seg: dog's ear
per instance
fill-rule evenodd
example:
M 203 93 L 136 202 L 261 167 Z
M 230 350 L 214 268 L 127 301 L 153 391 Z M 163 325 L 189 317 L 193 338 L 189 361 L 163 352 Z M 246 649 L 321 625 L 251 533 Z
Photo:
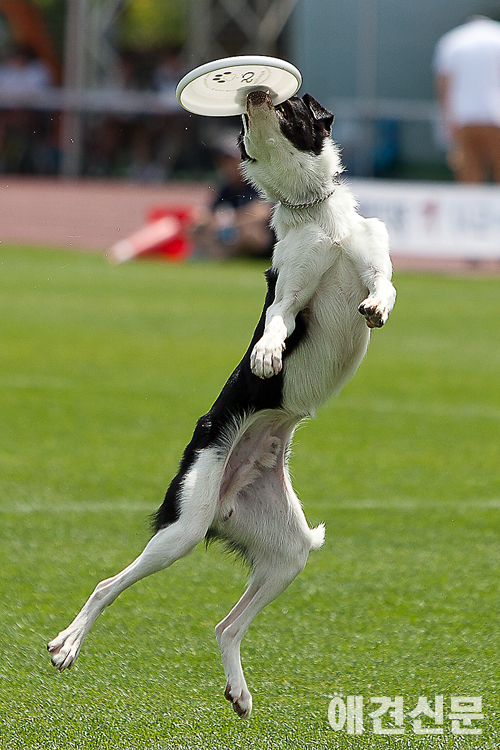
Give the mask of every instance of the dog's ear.
M 327 110 L 316 100 L 310 94 L 306 94 L 301 98 L 311 113 L 315 120 L 322 122 L 328 135 L 330 135 L 334 119 L 334 115 Z

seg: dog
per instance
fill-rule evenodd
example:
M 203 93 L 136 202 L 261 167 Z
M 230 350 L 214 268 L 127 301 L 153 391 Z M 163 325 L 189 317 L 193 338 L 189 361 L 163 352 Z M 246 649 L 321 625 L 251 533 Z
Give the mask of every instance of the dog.
M 246 592 L 215 629 L 226 677 L 225 696 L 242 719 L 251 713 L 252 701 L 240 662 L 240 644 L 256 614 L 283 592 L 305 566 L 309 553 L 323 545 L 324 525 L 310 529 L 291 483 L 288 468 L 289 451 L 295 429 L 349 381 L 365 355 L 371 329 L 383 326 L 395 302 L 387 229 L 380 221 L 361 217 L 348 186 L 341 181 L 342 166 L 338 148 L 330 138 L 334 116 L 307 94 L 274 106 L 268 92 L 255 90 L 248 94 L 239 142 L 244 175 L 274 205 L 272 223 L 277 239 L 269 272 L 264 308 L 248 350 L 209 411 L 199 421 L 154 520 L 154 535 L 138 558 L 116 576 L 100 582 L 74 621 L 47 645 L 54 665 L 61 671 L 74 665 L 83 641 L 96 619 L 127 587 L 189 554 L 201 540 L 217 538 L 245 558 L 252 570 Z

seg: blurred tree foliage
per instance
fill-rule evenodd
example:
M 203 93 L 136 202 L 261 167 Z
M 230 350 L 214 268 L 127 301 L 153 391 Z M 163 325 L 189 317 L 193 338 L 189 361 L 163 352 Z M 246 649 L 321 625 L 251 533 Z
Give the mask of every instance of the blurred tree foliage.
M 182 45 L 186 39 L 188 31 L 188 18 L 189 0 L 123 0 L 121 9 L 117 16 L 117 22 L 113 37 L 118 48 L 136 51 L 147 51 L 168 46 L 176 47 Z M 63 48 L 66 0 L 33 0 L 34 3 L 41 7 L 54 43 L 61 53 Z M 103 2 L 103 0 L 88 0 L 91 6 Z
M 119 30 L 118 37 L 122 45 L 130 49 L 148 49 L 152 47 L 171 46 L 181 46 L 185 41 L 187 36 L 189 0 L 129 0 L 123 14 Z

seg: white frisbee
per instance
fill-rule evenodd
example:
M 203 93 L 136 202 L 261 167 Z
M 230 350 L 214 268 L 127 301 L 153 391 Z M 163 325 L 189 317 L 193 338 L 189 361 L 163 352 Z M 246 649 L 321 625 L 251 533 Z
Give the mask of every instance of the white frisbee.
M 274 104 L 279 104 L 295 94 L 302 82 L 302 77 L 298 69 L 289 62 L 268 56 L 249 55 L 219 59 L 198 67 L 183 77 L 177 86 L 176 95 L 181 106 L 192 113 L 210 116 L 231 116 L 245 113 L 247 94 L 253 90 L 261 90 L 268 91 Z

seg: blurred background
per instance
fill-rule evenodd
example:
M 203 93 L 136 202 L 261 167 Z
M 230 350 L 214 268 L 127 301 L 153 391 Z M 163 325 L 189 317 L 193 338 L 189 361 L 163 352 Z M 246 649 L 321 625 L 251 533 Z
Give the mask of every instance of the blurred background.
M 308 91 L 336 114 L 334 137 L 341 144 L 349 178 L 376 178 L 433 182 L 453 180 L 436 102 L 433 63 L 435 47 L 442 35 L 475 13 L 500 20 L 499 0 L 424 0 L 417 4 L 409 0 L 0 0 L 0 176 L 110 179 L 157 187 L 171 185 L 173 180 L 199 184 L 214 180 L 220 184 L 220 144 L 238 131 L 238 118 L 201 118 L 183 111 L 176 102 L 175 87 L 182 75 L 198 64 L 220 57 L 250 53 L 280 56 L 294 63 L 303 72 L 303 92 Z M 379 200 L 376 206 L 360 183 L 360 202 L 379 212 L 396 232 L 408 208 Z M 437 227 L 440 209 L 427 195 L 420 213 L 427 230 Z M 500 219 L 488 203 L 486 213 L 492 227 Z M 497 239 L 488 259 L 500 257 Z
M 206 138 L 199 138 L 200 123 L 177 107 L 174 88 L 182 75 L 196 65 L 218 57 L 249 53 L 282 56 L 297 65 L 303 74 L 305 89 L 336 113 L 335 137 L 343 144 L 345 162 L 351 176 L 368 176 L 443 179 L 451 177 L 436 125 L 432 62 L 435 45 L 442 34 L 463 21 L 466 16 L 481 12 L 500 19 L 500 5 L 491 0 L 424 0 L 417 4 L 407 0 L 0 0 L 0 106 L 2 111 L 0 169 L 2 173 L 83 175 L 161 181 L 173 176 L 192 179 L 207 175 L 213 165 Z M 203 128 L 227 127 L 228 122 L 204 119 Z
M 407 709 L 416 705 L 418 685 L 428 695 L 483 696 L 482 738 L 454 739 L 445 717 L 443 738 L 428 747 L 499 748 L 498 569 L 500 554 L 500 407 L 498 325 L 500 289 L 500 184 L 465 184 L 455 180 L 435 89 L 435 48 L 443 35 L 476 13 L 500 19 L 500 0 L 0 0 L 0 571 L 0 747 L 14 750 L 164 749 L 392 747 L 392 743 L 366 737 L 334 739 L 326 717 L 332 694 L 405 696 L 406 736 L 397 747 L 423 748 L 420 738 L 411 740 Z M 241 593 L 247 573 L 226 556 L 200 548 L 161 577 L 147 580 L 123 597 L 94 631 L 72 675 L 55 675 L 45 645 L 67 623 L 102 576 L 114 574 L 139 553 L 148 534 L 148 515 L 157 507 L 198 416 L 205 412 L 243 352 L 262 302 L 265 268 L 272 243 L 267 224 L 270 208 L 250 194 L 238 176 L 238 118 L 195 117 L 177 106 L 174 87 L 185 72 L 211 59 L 249 53 L 282 56 L 302 70 L 303 88 L 335 114 L 333 138 L 341 144 L 346 176 L 365 216 L 380 216 L 389 227 L 399 301 L 386 329 L 374 335 L 368 358 L 336 403 L 299 434 L 291 464 L 311 525 L 325 521 L 328 539 L 293 586 L 261 616 L 244 641 L 244 658 L 256 697 L 256 720 L 244 725 L 227 709 L 213 629 Z M 158 254 L 171 262 L 107 263 Z M 263 261 L 213 262 L 238 255 L 265 257 Z

